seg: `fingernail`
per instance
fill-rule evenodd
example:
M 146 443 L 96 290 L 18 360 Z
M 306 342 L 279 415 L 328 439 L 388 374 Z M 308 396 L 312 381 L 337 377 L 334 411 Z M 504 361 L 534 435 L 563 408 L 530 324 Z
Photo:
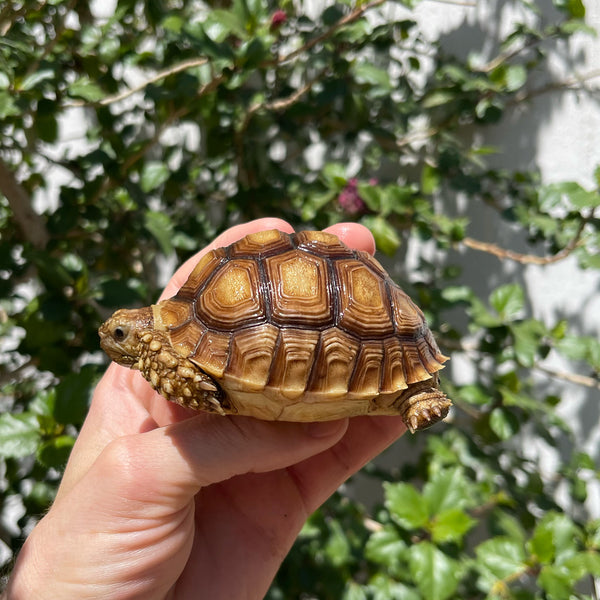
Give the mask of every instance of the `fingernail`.
M 330 421 L 305 423 L 305 428 L 306 432 L 310 437 L 319 438 L 330 437 L 339 432 L 344 421 L 339 419 Z

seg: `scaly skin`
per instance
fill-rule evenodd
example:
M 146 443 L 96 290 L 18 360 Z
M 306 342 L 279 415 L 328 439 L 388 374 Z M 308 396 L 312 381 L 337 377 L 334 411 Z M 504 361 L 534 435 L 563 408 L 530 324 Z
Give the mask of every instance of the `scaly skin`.
M 130 368 L 139 370 L 152 387 L 169 400 L 187 407 L 225 414 L 223 394 L 211 377 L 204 373 L 192 362 L 177 353 L 164 333 L 153 329 L 153 321 L 151 307 L 141 309 L 119 310 L 100 327 L 101 346 L 114 362 Z

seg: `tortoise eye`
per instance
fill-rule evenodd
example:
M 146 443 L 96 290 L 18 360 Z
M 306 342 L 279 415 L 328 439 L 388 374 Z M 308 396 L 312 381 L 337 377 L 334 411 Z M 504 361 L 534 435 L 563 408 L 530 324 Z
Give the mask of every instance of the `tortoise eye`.
M 126 332 L 125 331 L 122 327 L 116 327 L 113 332 L 113 335 L 116 341 L 120 342 L 124 340 L 126 336 Z

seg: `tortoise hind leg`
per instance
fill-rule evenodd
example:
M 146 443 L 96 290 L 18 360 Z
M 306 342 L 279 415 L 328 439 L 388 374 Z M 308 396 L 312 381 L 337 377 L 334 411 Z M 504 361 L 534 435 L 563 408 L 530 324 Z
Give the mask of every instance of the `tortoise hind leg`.
M 422 382 L 426 385 L 420 386 L 418 390 L 414 391 L 410 388 L 406 390 L 404 394 L 399 397 L 397 404 L 398 409 L 407 428 L 413 433 L 418 430 L 425 429 L 443 419 L 447 416 L 449 409 L 452 404 L 445 394 L 429 382 Z

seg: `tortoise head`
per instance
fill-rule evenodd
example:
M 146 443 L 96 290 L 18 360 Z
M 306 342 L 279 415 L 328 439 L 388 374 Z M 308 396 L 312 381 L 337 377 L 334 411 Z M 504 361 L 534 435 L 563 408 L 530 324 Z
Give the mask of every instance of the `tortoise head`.
M 141 338 L 142 333 L 151 330 L 153 326 L 153 318 L 151 306 L 137 309 L 119 309 L 99 327 L 100 343 L 101 347 L 112 360 L 121 365 L 130 367 L 138 361 L 141 353 L 143 342 Z

